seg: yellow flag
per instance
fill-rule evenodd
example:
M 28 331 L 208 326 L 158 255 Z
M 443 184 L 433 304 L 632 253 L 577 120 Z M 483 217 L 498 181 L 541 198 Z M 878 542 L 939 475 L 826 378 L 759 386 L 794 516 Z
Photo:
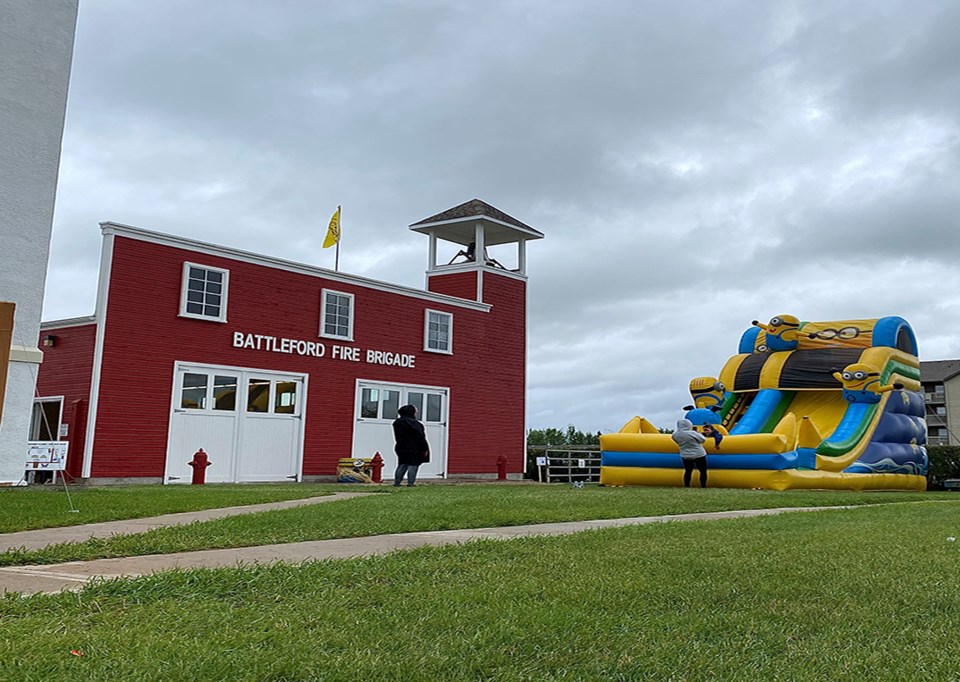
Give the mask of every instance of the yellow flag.
M 322 247 L 327 248 L 339 243 L 340 237 L 340 218 L 341 208 L 338 206 L 330 221 L 327 233 L 324 241 Z

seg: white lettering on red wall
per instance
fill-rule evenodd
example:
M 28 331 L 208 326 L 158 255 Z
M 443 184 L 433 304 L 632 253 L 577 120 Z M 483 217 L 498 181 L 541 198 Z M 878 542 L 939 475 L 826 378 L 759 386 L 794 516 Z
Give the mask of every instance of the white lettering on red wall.
M 366 355 L 366 362 L 369 364 L 377 364 L 390 365 L 414 368 L 415 356 L 375 350 L 367 350 Z
M 233 332 L 233 347 L 283 353 L 324 357 L 326 350 L 325 344 L 321 343 L 285 338 L 280 338 L 268 335 L 252 334 L 245 334 L 241 332 Z
M 233 335 L 233 347 L 254 350 L 317 357 L 327 357 L 328 347 L 325 343 L 235 331 Z M 391 365 L 400 367 L 415 368 L 416 356 L 379 350 L 368 350 L 364 353 L 360 348 L 331 344 L 329 348 L 329 357 L 336 360 L 352 362 L 365 362 L 369 364 Z

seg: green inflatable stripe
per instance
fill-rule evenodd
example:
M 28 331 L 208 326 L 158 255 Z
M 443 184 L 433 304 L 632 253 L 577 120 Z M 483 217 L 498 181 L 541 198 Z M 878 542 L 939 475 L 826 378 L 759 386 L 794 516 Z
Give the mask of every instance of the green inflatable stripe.
M 783 416 L 786 412 L 790 404 L 796 395 L 796 391 L 781 391 L 781 399 L 778 405 L 760 431 L 763 433 L 768 433 L 772 432 Z
M 903 376 L 920 381 L 920 372 L 919 368 L 908 366 L 896 360 L 890 360 L 881 375 L 882 383 L 886 384 L 890 377 L 895 371 Z
M 727 394 L 727 395 L 722 406 L 720 414 L 721 421 L 723 421 L 728 415 L 731 409 L 740 397 L 739 395 L 731 392 Z
M 828 441 L 822 442 L 816 451 L 817 454 L 829 456 L 836 456 L 843 455 L 850 451 L 863 437 L 867 429 L 872 422 L 876 413 L 879 404 L 874 404 L 867 407 L 863 417 L 851 436 L 841 441 L 835 443 Z
M 824 441 L 816 450 L 817 454 L 828 456 L 835 456 L 844 455 L 856 446 L 864 436 L 875 417 L 879 404 L 869 406 L 865 412 L 864 416 L 851 436 L 839 442 Z M 892 374 L 896 372 L 902 375 L 919 381 L 920 373 L 918 368 L 912 367 L 895 360 L 890 360 L 881 374 L 881 383 L 886 384 Z

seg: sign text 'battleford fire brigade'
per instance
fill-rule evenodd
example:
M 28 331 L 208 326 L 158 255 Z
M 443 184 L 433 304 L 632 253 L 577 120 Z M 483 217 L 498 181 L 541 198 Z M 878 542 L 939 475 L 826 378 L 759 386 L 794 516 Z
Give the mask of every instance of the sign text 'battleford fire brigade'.
M 233 333 L 233 347 L 322 358 L 327 355 L 327 347 L 325 343 L 258 334 L 246 333 L 238 331 Z M 360 348 L 330 344 L 330 358 L 335 359 L 356 362 L 364 361 L 368 364 L 390 365 L 402 367 L 415 368 L 415 355 L 376 350 L 366 350 L 365 354 Z

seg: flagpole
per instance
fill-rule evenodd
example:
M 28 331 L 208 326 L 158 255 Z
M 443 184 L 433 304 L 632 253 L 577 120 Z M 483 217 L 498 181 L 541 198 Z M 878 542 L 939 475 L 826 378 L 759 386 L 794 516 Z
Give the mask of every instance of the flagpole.
M 340 239 L 342 235 L 342 216 L 341 207 L 342 206 L 338 205 L 337 213 L 338 215 L 338 223 L 339 233 L 336 245 L 335 264 L 335 271 L 339 271 L 339 249 Z

